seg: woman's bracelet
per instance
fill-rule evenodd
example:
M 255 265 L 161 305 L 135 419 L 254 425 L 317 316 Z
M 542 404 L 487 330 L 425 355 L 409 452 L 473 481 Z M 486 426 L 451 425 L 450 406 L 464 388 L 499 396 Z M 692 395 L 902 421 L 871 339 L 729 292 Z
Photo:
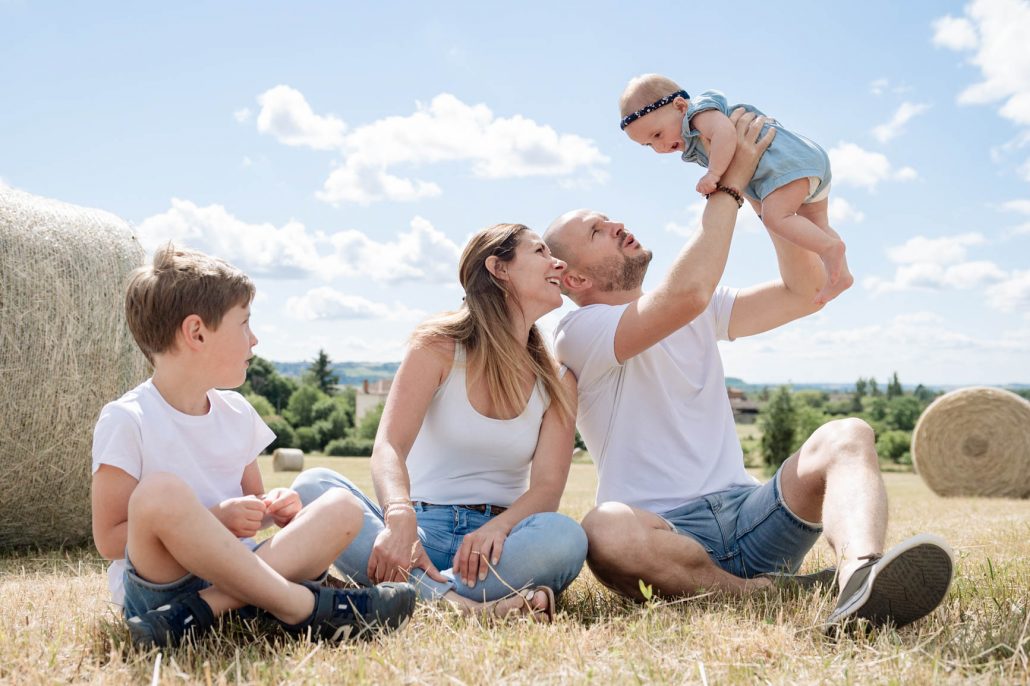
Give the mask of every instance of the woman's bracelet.
M 724 192 L 731 196 L 736 201 L 739 210 L 744 204 L 744 200 L 740 192 L 730 187 L 719 184 L 718 183 L 714 192 Z M 706 199 L 710 198 L 712 194 L 705 195 Z

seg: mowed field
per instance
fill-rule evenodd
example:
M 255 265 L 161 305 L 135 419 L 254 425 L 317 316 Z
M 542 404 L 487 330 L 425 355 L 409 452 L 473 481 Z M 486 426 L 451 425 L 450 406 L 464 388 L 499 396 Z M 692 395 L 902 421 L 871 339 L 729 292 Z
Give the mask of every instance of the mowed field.
M 791 597 L 776 591 L 739 599 L 710 595 L 638 605 L 614 597 L 585 570 L 559 601 L 560 613 L 555 625 L 534 625 L 525 620 L 501 622 L 468 618 L 431 606 L 421 606 L 407 629 L 382 639 L 357 644 L 319 645 L 270 634 L 255 637 L 238 622 L 196 644 L 165 653 L 133 650 L 120 618 L 108 605 L 104 563 L 92 549 L 23 553 L 0 558 L 0 682 L 13 684 L 56 683 L 141 684 L 156 680 L 162 684 L 309 683 L 427 684 L 652 683 L 791 683 L 1028 683 L 1030 673 L 1030 501 L 938 498 L 912 473 L 885 474 L 891 501 L 889 543 L 926 530 L 939 533 L 952 542 L 957 554 L 957 578 L 945 602 L 931 617 L 909 627 L 831 641 L 816 628 L 835 603 L 834 594 Z M 592 464 L 574 464 L 561 509 L 572 517 L 581 518 L 592 505 L 596 478 Z M 372 493 L 367 459 L 307 458 L 306 465 L 336 468 Z M 805 562 L 805 571 L 833 564 L 828 546 L 820 542 Z M 261 458 L 266 487 L 288 485 L 295 474 L 271 472 L 270 458 Z

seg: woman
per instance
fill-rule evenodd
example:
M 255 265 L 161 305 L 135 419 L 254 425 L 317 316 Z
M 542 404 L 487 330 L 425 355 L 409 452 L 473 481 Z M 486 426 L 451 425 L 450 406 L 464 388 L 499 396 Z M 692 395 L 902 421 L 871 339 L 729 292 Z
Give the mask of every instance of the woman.
M 411 580 L 424 600 L 445 600 L 468 612 L 525 612 L 546 622 L 553 618 L 555 597 L 577 576 L 586 558 L 586 536 L 577 522 L 555 512 L 567 479 L 574 437 L 576 386 L 572 373 L 561 374 L 534 322 L 561 305 L 560 278 L 566 264 L 552 256 L 540 237 L 521 224 L 501 224 L 482 230 L 471 239 L 460 258 L 459 277 L 466 296 L 460 310 L 438 315 L 417 327 L 387 399 L 370 462 L 380 509 L 344 477 L 324 468 L 301 473 L 294 485 L 305 505 L 333 487 L 347 488 L 358 496 L 365 508 L 363 529 L 335 564 L 360 584 Z

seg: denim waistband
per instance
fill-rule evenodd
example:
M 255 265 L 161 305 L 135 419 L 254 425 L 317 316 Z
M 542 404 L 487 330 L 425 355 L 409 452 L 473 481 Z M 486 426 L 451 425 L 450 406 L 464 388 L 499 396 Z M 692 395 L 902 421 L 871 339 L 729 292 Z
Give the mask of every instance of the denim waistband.
M 412 505 L 416 507 L 420 506 L 424 509 L 433 508 L 444 508 L 455 507 L 470 510 L 489 515 L 498 515 L 509 509 L 506 507 L 488 504 L 437 504 L 420 501 L 413 501 Z

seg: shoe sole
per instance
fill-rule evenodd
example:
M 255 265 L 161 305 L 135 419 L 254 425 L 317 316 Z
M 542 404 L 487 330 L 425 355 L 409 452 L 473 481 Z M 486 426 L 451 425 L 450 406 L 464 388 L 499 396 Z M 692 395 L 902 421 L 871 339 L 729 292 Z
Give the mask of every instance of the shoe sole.
M 944 540 L 931 534 L 922 534 L 905 541 L 892 548 L 874 565 L 863 594 L 856 597 L 847 607 L 838 609 L 830 618 L 828 629 L 843 620 L 866 619 L 874 628 L 892 622 L 897 627 L 901 627 L 925 616 L 934 610 L 945 597 L 952 581 L 954 566 L 950 548 Z

